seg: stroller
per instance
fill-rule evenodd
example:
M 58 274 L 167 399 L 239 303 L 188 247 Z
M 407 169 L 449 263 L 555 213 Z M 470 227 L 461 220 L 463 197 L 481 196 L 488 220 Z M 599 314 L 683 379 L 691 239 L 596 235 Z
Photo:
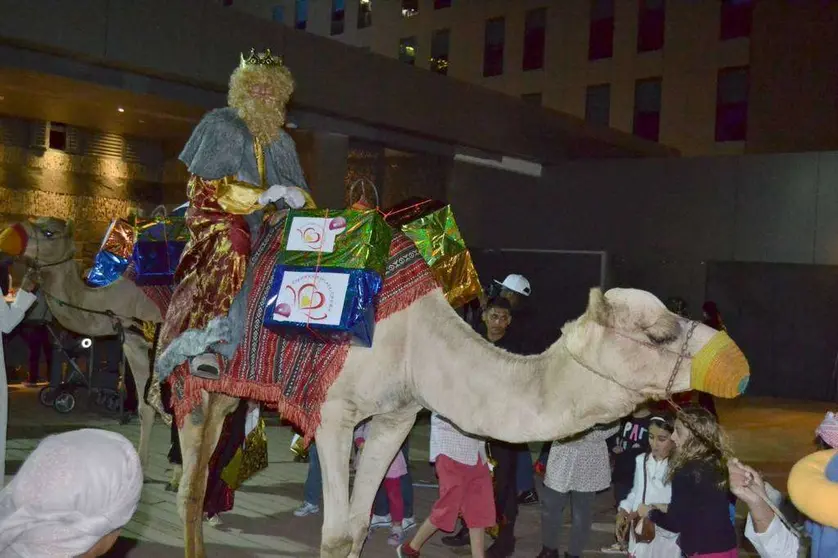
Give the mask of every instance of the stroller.
M 51 325 L 46 325 L 57 352 L 53 358 L 62 362 L 53 362 L 53 366 L 67 366 L 63 380 L 57 387 L 50 385 L 42 388 L 39 394 L 39 401 L 45 406 L 54 408 L 58 412 L 64 414 L 72 412 L 76 406 L 78 390 L 86 390 L 88 394 L 88 405 L 94 403 L 110 412 L 119 414 L 121 423 L 127 422 L 125 410 L 125 384 L 124 363 L 121 357 L 121 344 L 118 339 L 98 339 L 95 343 L 92 338 L 71 336 L 67 339 L 62 337 Z M 115 365 L 108 356 L 107 346 L 108 342 L 119 344 L 119 356 Z M 86 355 L 86 372 L 82 370 L 77 360 Z

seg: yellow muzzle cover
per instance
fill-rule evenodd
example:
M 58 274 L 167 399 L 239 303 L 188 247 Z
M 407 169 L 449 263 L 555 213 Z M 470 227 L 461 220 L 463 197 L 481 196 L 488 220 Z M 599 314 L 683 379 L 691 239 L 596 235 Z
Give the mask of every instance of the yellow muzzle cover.
M 18 256 L 22 255 L 25 249 L 25 233 L 20 225 L 16 224 L 0 232 L 0 252 L 9 256 Z
M 747 387 L 750 374 L 748 361 L 743 353 L 726 332 L 720 331 L 692 358 L 691 387 L 696 390 L 702 391 L 722 398 L 734 398 L 742 394 Z

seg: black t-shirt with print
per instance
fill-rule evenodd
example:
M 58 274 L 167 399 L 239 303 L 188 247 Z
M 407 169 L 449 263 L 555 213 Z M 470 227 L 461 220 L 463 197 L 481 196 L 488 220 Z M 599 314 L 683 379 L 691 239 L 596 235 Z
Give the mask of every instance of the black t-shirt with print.
M 632 483 L 637 456 L 650 451 L 649 436 L 649 428 L 651 415 L 640 418 L 630 415 L 621 421 L 620 429 L 616 435 L 609 440 L 609 449 L 614 457 L 614 469 L 612 475 L 612 482 Z M 622 453 L 614 453 L 615 446 L 622 448 Z

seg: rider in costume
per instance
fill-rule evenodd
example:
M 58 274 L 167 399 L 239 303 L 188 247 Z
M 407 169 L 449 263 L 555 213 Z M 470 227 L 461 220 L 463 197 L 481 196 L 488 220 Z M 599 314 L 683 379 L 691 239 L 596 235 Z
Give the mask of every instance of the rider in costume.
M 185 219 L 192 237 L 184 251 L 176 273 L 176 286 L 161 332 L 156 370 L 161 379 L 166 378 L 176 367 L 189 365 L 189 372 L 202 378 L 217 379 L 224 363 L 218 347 L 230 342 L 230 327 L 225 325 L 225 317 L 244 283 L 248 260 L 265 216 L 277 207 L 313 207 L 293 140 L 284 130 L 286 107 L 294 88 L 293 78 L 280 59 L 267 51 L 261 54 L 251 50 L 231 76 L 227 107 L 209 112 L 196 127 L 179 158 L 190 171 L 187 193 L 190 202 Z

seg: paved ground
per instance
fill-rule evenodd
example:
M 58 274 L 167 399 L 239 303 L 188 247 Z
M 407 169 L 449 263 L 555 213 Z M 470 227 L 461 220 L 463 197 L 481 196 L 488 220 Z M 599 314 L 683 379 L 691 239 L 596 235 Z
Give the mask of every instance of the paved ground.
M 238 491 L 234 511 L 224 516 L 224 524 L 218 528 L 205 527 L 209 556 L 229 558 L 250 557 L 318 557 L 320 517 L 296 518 L 291 513 L 300 502 L 307 465 L 293 462 L 288 446 L 291 434 L 287 428 L 269 427 L 270 468 L 253 479 Z M 760 468 L 778 488 L 785 489 L 785 475 L 795 461 L 812 450 L 813 431 L 830 405 L 750 398 L 720 405 L 721 421 L 729 430 L 740 458 Z M 133 558 L 158 558 L 182 556 L 182 546 L 173 495 L 164 491 L 167 468 L 168 430 L 159 423 L 153 433 L 151 468 L 139 511 L 124 532 L 118 547 L 108 556 L 127 556 Z M 102 428 L 119 432 L 136 442 L 139 430 L 136 420 L 124 426 L 103 413 L 85 410 L 83 405 L 69 415 L 61 415 L 37 404 L 37 390 L 11 386 L 7 473 L 12 475 L 44 435 L 85 427 Z M 519 543 L 515 557 L 534 557 L 540 549 L 540 523 L 538 505 L 522 508 L 518 531 Z M 613 541 L 612 497 L 608 492 L 598 496 L 594 529 L 588 554 L 599 555 L 598 549 Z M 411 464 L 416 484 L 429 483 L 432 475 L 427 465 L 427 422 L 420 422 L 411 434 Z M 380 531 L 367 543 L 364 558 L 391 557 L 395 553 L 386 543 L 387 531 Z M 416 487 L 416 510 L 418 520 L 425 517 L 436 494 L 435 488 Z M 440 544 L 437 536 L 422 553 L 429 558 L 452 557 L 454 553 Z M 753 555 L 743 548 L 742 556 Z

